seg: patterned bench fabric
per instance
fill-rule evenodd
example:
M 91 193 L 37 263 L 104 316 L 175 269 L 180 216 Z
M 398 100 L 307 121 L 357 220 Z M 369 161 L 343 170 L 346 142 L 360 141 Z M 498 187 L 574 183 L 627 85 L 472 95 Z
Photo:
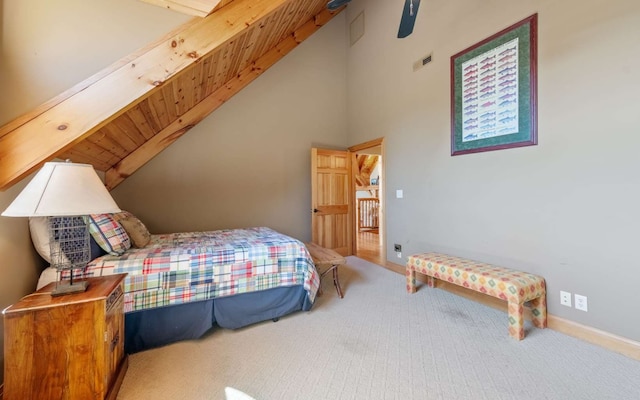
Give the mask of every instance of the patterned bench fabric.
M 424 253 L 409 256 L 406 267 L 407 291 L 413 294 L 416 290 L 416 272 L 421 273 L 427 276 L 428 287 L 435 287 L 434 278 L 449 282 L 482 293 L 508 301 L 509 325 L 509 332 L 512 337 L 520 340 L 524 338 L 524 302 L 530 302 L 532 310 L 532 323 L 539 328 L 545 328 L 547 324 L 545 280 L 540 276 L 484 263 L 438 253 Z

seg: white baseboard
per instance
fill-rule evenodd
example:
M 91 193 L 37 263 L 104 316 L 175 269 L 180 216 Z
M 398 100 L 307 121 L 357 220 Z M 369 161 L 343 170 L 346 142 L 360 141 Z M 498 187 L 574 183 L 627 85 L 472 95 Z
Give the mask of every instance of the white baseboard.
M 640 361 L 640 342 L 639 342 L 591 327 L 587 326 L 562 318 L 549 314 L 547 317 L 548 328 L 579 339 L 609 350 L 622 354 L 630 358 Z M 488 295 L 476 292 L 469 289 L 446 282 L 438 280 L 437 287 L 455 294 L 506 312 L 507 308 L 506 302 Z M 383 267 L 400 274 L 405 275 L 405 266 L 393 263 L 387 261 Z M 426 283 L 426 276 L 421 274 L 416 274 L 419 281 Z M 525 313 L 525 317 L 530 320 L 530 311 Z

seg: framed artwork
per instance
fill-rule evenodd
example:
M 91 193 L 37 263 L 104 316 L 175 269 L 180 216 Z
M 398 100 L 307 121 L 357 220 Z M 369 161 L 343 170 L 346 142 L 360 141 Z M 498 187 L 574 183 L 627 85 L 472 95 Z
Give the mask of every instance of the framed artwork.
M 456 155 L 534 145 L 537 145 L 537 13 L 456 54 L 451 57 L 451 156 Z

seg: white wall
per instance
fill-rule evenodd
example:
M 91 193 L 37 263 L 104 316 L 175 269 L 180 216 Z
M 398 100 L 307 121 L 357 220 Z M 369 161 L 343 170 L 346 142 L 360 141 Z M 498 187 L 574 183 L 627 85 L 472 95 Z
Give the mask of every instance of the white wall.
M 640 218 L 640 157 L 636 155 L 640 140 L 637 129 L 640 124 L 637 66 L 640 61 L 640 2 L 635 0 L 495 1 L 490 2 L 431 0 L 421 2 L 414 33 L 406 39 L 396 39 L 402 1 L 355 0 L 348 6 L 348 22 L 364 9 L 366 33 L 348 52 L 348 73 L 349 145 L 380 137 L 386 138 L 387 253 L 392 254 L 392 243 L 402 243 L 406 254 L 435 250 L 504 265 L 542 275 L 547 279 L 549 313 L 638 341 L 640 337 L 635 294 L 640 272 L 635 252 Z M 539 16 L 538 79 L 539 144 L 535 146 L 451 157 L 450 152 L 450 56 L 536 12 Z M 559 305 L 559 290 L 588 296 L 588 313 Z M 433 62 L 413 73 L 412 63 L 432 52 Z M 395 189 L 404 189 L 404 199 L 395 199 Z

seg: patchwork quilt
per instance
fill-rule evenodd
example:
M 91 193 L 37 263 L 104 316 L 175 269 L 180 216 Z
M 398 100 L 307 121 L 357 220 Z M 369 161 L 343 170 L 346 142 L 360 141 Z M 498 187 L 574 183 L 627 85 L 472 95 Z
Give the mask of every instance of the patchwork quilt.
M 152 235 L 150 243 L 142 248 L 132 248 L 119 256 L 105 255 L 92 261 L 81 274 L 74 271 L 74 277 L 87 277 L 126 273 L 124 307 L 127 312 L 204 300 L 286 286 L 303 285 L 310 301 L 314 301 L 319 285 L 319 276 L 304 243 L 266 227 L 256 228 Z

